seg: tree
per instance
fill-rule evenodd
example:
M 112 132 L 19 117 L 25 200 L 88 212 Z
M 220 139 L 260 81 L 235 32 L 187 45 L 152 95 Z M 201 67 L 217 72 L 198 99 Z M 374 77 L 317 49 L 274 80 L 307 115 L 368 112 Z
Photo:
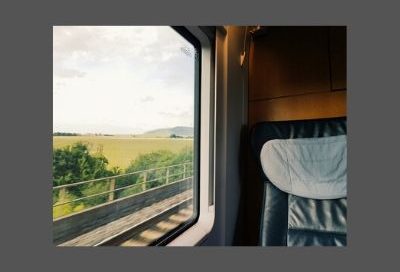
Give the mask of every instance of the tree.
M 76 182 L 94 179 L 109 176 L 114 173 L 111 171 L 107 170 L 108 162 L 107 158 L 100 153 L 94 155 L 90 155 L 88 146 L 83 143 L 79 142 L 69 146 L 59 149 L 55 149 L 53 152 L 53 186 L 68 184 Z
M 180 136 L 176 134 L 170 134 L 170 136 L 168 137 L 173 138 L 183 138 L 183 136 Z
M 175 158 L 176 154 L 170 151 L 166 150 L 160 150 L 145 154 L 141 154 L 134 160 L 130 164 L 125 171 L 127 173 L 131 173 L 148 169 L 153 169 L 163 167 L 171 164 Z M 146 174 L 146 181 L 148 182 L 146 185 L 147 188 L 152 188 L 157 186 L 161 184 L 162 180 L 161 181 L 162 174 L 158 171 L 148 171 Z M 144 178 L 143 174 L 137 174 L 135 175 L 131 175 L 117 181 L 117 187 L 123 187 L 125 186 L 143 182 Z M 136 192 L 140 191 L 139 186 L 134 186 L 129 192 Z M 126 190 L 122 190 L 121 194 L 123 195 L 128 192 L 122 192 Z
M 135 160 L 131 161 L 130 165 L 126 168 L 125 173 L 131 173 L 141 171 L 148 169 L 157 169 L 146 172 L 146 188 L 153 188 L 163 184 L 166 182 L 167 169 L 166 166 L 177 165 L 176 167 L 170 167 L 168 171 L 169 178 L 169 182 L 182 178 L 184 168 L 182 164 L 184 162 L 193 161 L 193 152 L 192 148 L 186 148 L 177 153 L 166 150 L 160 150 L 145 154 L 140 154 Z M 117 180 L 117 188 L 144 182 L 144 173 L 142 173 L 127 176 Z M 122 190 L 118 191 L 118 197 L 121 197 L 135 193 L 141 192 L 142 187 L 138 185 Z M 190 173 L 192 167 L 189 163 L 186 168 L 187 173 Z
M 99 152 L 94 155 L 89 154 L 89 145 L 79 142 L 67 147 L 53 150 L 53 186 L 69 184 L 81 181 L 86 181 L 109 176 L 122 172 L 119 168 L 115 167 L 110 170 L 107 169 L 108 163 L 108 159 Z M 109 185 L 108 181 L 104 180 L 96 183 L 87 183 L 76 186 L 72 186 L 65 189 L 64 200 L 59 200 L 59 190 L 53 191 L 53 202 L 71 200 L 81 197 L 97 194 L 106 191 Z M 60 215 L 64 215 L 74 211 L 82 210 L 84 207 L 97 205 L 106 202 L 107 198 L 106 194 L 84 199 L 80 201 L 59 206 L 53 209 L 53 213 L 56 217 Z

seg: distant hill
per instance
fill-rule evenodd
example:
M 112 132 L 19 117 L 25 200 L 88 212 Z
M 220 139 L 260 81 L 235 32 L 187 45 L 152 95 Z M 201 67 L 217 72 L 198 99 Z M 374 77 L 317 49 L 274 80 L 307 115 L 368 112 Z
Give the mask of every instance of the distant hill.
M 194 131 L 192 127 L 176 126 L 178 127 L 169 128 L 165 128 L 153 130 L 144 133 L 136 136 L 139 137 L 171 137 L 171 135 L 174 135 L 178 137 L 193 137 L 194 133 L 193 131 Z

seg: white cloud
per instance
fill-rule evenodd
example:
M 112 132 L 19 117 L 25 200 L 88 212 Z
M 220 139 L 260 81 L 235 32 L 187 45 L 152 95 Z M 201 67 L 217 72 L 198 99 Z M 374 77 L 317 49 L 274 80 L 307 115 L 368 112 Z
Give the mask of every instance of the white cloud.
M 155 100 L 155 98 L 151 96 L 147 96 L 142 98 L 141 97 L 141 102 L 151 102 Z
M 186 48 L 192 46 L 170 27 L 138 27 L 124 26 L 120 27 L 66 26 L 58 26 L 53 28 L 53 74 L 54 81 L 53 90 L 53 130 L 61 131 L 90 132 L 117 133 L 137 133 L 162 127 L 181 126 L 193 126 L 194 74 L 194 62 L 193 58 L 183 53 L 181 48 Z
M 78 70 L 76 69 L 72 69 L 64 68 L 57 66 L 58 70 L 56 72 L 55 70 L 56 77 L 62 78 L 81 77 L 85 76 L 86 73 Z

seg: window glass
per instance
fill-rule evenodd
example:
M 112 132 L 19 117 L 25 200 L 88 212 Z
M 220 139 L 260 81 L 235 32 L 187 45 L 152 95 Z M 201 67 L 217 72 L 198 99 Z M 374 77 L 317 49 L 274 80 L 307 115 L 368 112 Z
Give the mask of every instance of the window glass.
M 193 221 L 196 216 L 197 150 L 197 130 L 198 50 L 194 44 L 173 28 L 164 26 L 53 26 L 53 33 L 53 238 L 54 244 L 61 246 L 96 246 L 101 245 L 144 246 L 153 244 L 172 232 Z

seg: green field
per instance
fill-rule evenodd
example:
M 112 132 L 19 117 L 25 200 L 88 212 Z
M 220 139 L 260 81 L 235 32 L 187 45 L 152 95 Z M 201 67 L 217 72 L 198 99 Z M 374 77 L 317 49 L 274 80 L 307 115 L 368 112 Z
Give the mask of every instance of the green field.
M 101 152 L 109 161 L 109 167 L 118 166 L 125 169 L 129 164 L 133 160 L 140 154 L 144 154 L 162 149 L 174 152 L 178 152 L 184 148 L 193 146 L 193 139 L 157 138 L 137 138 L 117 136 L 53 136 L 53 148 L 60 148 L 78 142 L 82 142 L 88 144 L 92 153 Z

